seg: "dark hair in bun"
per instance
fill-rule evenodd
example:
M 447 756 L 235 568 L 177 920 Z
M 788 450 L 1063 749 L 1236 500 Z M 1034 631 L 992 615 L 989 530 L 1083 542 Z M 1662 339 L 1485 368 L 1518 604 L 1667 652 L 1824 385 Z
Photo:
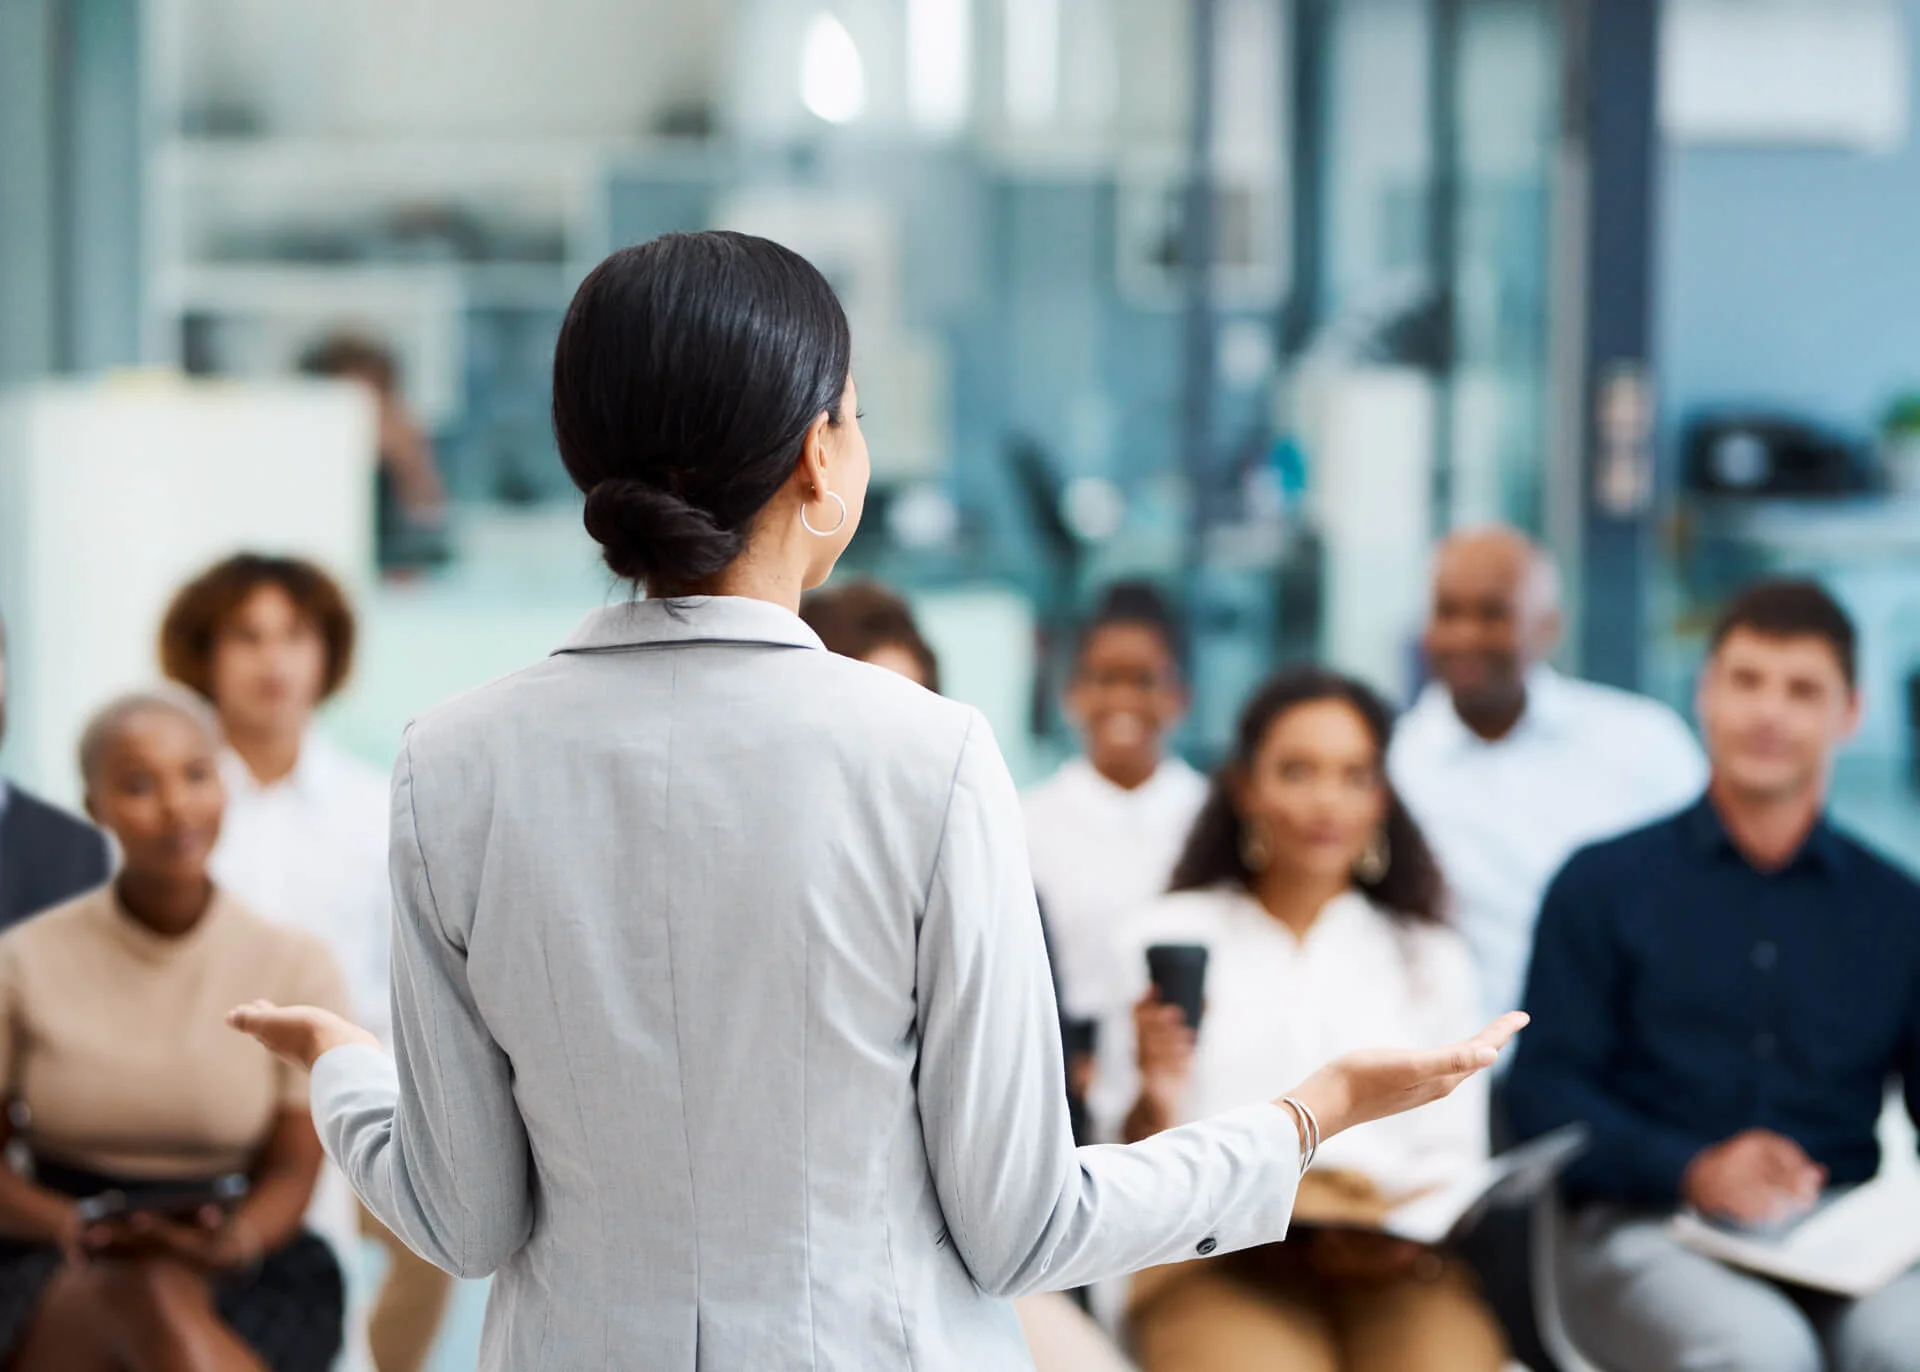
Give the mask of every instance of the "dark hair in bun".
M 659 593 L 683 589 L 727 567 L 742 551 L 753 519 L 791 476 L 806 432 L 822 412 L 837 424 L 850 366 L 851 340 L 846 316 L 826 279 L 802 257 L 771 241 L 728 231 L 665 236 L 612 254 L 585 279 L 570 305 L 558 339 L 554 362 L 553 419 L 558 448 L 571 478 L 586 496 L 585 525 L 614 573 Z

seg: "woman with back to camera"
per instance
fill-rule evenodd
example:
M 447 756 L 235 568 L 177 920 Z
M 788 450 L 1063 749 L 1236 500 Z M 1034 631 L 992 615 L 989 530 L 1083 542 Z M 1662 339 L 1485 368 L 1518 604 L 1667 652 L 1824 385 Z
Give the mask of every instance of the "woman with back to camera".
M 324 1372 L 342 1341 L 344 1296 L 340 1269 L 328 1245 L 301 1225 L 323 1156 L 308 1106 L 307 1079 L 218 1028 L 227 1000 L 263 992 L 345 1008 L 349 993 L 322 942 L 259 917 L 215 884 L 207 869 L 224 808 L 217 723 L 194 696 L 160 691 L 126 697 L 100 711 L 83 735 L 81 762 L 88 813 L 117 839 L 123 863 L 111 884 L 11 928 L 0 940 L 0 1083 L 33 1167 L 27 1176 L 0 1165 L 0 1367 L 33 1372 Z M 179 1202 L 148 1212 L 156 1193 L 180 1197 L 242 1172 L 249 1188 L 233 1209 Z M 81 1203 L 117 1191 L 137 1202 L 127 1215 L 85 1218 Z
M 295 1061 L 313 1061 L 321 1134 L 374 1213 L 424 1255 L 461 1274 L 495 1273 L 481 1357 L 485 1368 L 978 1369 L 1029 1365 L 1010 1296 L 1281 1237 L 1313 1114 L 1323 1135 L 1439 1097 L 1491 1062 L 1512 1020 L 1441 1052 L 1359 1054 L 1313 1074 L 1292 1092 L 1301 1109 L 1266 1102 L 1122 1149 L 1075 1150 L 1069 1137 L 1057 1027 L 1012 783 L 977 712 L 825 651 L 794 610 L 853 537 L 868 480 L 844 315 L 821 274 L 785 248 L 738 234 L 674 235 L 613 254 L 582 283 L 555 348 L 557 442 L 610 568 L 650 596 L 596 611 L 550 659 L 429 713 L 408 731 L 394 787 L 395 1057 L 329 1014 L 250 1004 L 232 1020 Z
M 1477 985 L 1467 945 L 1442 919 L 1441 875 L 1424 839 L 1385 778 L 1383 763 L 1393 718 L 1383 701 L 1357 681 L 1315 668 L 1283 671 L 1257 692 L 1243 710 L 1231 759 L 1218 775 L 1173 876 L 1173 893 L 1126 921 L 1115 962 L 1134 976 L 1104 1031 L 1096 1113 L 1129 1142 L 1261 1098 L 1324 1058 L 1378 1040 L 1425 1048 L 1453 1041 L 1476 1023 Z M 1387 1200 L 1457 1180 L 1488 1158 L 1487 1096 L 1480 1078 L 1436 1104 L 1329 1142 L 1295 1200 L 1297 1223 L 1324 1226 L 1225 1260 L 1144 1274 L 1135 1284 L 1130 1321 L 1146 1372 L 1233 1372 L 1255 1365 L 1306 1372 L 1499 1372 L 1506 1359 L 1501 1332 L 1462 1263 L 1445 1254 L 1365 1230 Z M 1146 949 L 1166 943 L 1207 946 L 1206 1008 L 1197 1036 L 1178 1007 L 1162 1004 L 1147 985 Z

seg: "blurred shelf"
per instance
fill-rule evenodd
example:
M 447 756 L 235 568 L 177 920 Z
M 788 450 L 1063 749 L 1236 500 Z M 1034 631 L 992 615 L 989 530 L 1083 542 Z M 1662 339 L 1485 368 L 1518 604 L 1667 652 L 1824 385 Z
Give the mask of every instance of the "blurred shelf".
M 534 140 L 451 138 L 341 138 L 272 136 L 268 137 L 190 137 L 163 140 L 156 149 L 154 167 L 159 176 L 183 181 L 260 183 L 285 182 L 307 189 L 322 183 L 361 185 L 386 183 L 416 193 L 490 185 L 516 185 L 531 182 L 589 181 L 597 177 L 612 146 L 589 140 Z
M 151 299 L 156 308 L 173 312 L 253 315 L 283 313 L 309 314 L 359 310 L 387 313 L 425 310 L 455 312 L 468 308 L 564 308 L 582 274 L 580 268 L 551 264 L 467 263 L 453 261 L 420 263 L 190 263 L 160 272 Z
M 1823 562 L 1855 562 L 1876 558 L 1920 557 L 1920 495 L 1879 495 L 1875 496 L 1746 498 L 1692 496 L 1679 506 L 1685 534 L 1693 539 L 1754 545 L 1792 557 Z

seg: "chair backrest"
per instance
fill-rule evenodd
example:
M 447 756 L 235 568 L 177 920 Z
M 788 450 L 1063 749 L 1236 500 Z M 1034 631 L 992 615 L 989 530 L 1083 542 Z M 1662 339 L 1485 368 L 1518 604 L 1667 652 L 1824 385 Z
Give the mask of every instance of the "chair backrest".
M 1607 1372 L 1579 1351 L 1565 1325 L 1560 1307 L 1557 1262 L 1565 1220 L 1556 1190 L 1549 1186 L 1540 1192 L 1533 1205 L 1531 1221 L 1532 1286 L 1535 1322 L 1542 1345 L 1561 1372 Z

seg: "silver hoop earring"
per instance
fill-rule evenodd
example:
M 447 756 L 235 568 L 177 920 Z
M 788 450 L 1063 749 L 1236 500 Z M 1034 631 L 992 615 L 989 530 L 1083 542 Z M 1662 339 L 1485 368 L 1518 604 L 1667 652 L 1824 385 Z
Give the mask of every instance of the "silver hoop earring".
M 838 533 L 845 525 L 848 515 L 846 503 L 837 493 L 829 490 L 824 493 L 825 497 L 835 502 L 838 507 L 839 519 L 832 528 L 824 530 L 815 528 L 808 519 L 804 502 L 800 512 L 800 519 L 806 531 L 818 537 L 830 537 Z

